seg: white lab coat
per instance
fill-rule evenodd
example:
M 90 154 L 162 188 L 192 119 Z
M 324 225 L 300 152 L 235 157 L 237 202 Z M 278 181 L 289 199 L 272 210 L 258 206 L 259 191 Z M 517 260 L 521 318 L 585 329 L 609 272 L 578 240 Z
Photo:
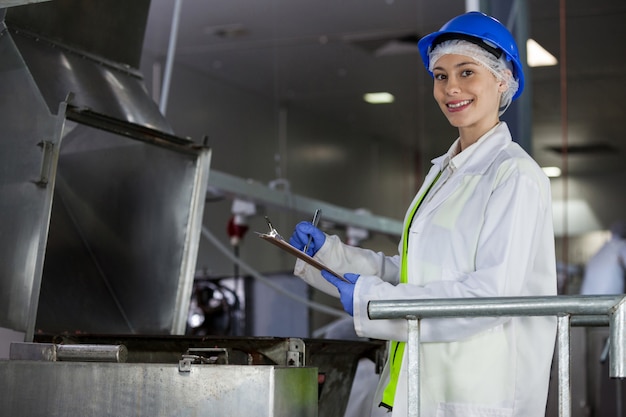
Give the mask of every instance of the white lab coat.
M 368 250 L 345 245 L 335 236 L 329 236 L 315 256 L 336 272 L 361 274 L 354 291 L 354 325 L 358 335 L 377 339 L 406 341 L 407 329 L 405 320 L 369 320 L 366 305 L 372 300 L 417 299 L 510 296 L 540 296 L 556 294 L 556 266 L 549 180 L 520 146 L 512 141 L 507 125 L 501 123 L 453 159 L 456 141 L 448 153 L 432 161 L 433 165 L 416 197 L 422 194 L 440 170 L 448 168 L 422 203 L 410 227 L 408 250 L 408 284 L 399 284 L 399 255 L 391 257 Z M 424 319 L 421 328 L 421 417 L 461 417 L 483 416 L 544 417 L 557 320 L 553 317 L 517 317 L 508 319 L 499 318 Z M 336 288 L 324 280 L 318 271 L 298 260 L 294 273 L 320 290 L 338 296 Z M 400 374 L 392 417 L 407 416 L 407 367 L 405 354 Z M 379 402 L 388 377 L 388 363 L 382 375 L 375 404 Z
M 612 238 L 608 241 L 590 258 L 585 267 L 585 271 L 580 293 L 584 295 L 602 295 L 623 294 L 625 290 L 626 248 L 626 240 L 620 238 L 616 236 L 612 236 Z

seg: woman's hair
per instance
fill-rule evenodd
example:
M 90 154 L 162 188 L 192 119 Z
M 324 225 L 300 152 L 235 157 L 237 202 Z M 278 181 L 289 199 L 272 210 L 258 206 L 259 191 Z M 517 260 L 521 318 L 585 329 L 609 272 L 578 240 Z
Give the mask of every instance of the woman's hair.
M 496 78 L 504 82 L 507 86 L 507 90 L 502 93 L 500 101 L 499 111 L 499 115 L 503 114 L 511 103 L 513 97 L 519 88 L 519 84 L 513 75 L 513 66 L 511 62 L 507 60 L 505 54 L 500 54 L 497 56 L 491 51 L 489 51 L 474 43 L 460 39 L 452 39 L 440 43 L 429 53 L 429 71 L 432 73 L 434 67 L 439 58 L 448 54 L 456 54 L 470 57 L 493 73 Z

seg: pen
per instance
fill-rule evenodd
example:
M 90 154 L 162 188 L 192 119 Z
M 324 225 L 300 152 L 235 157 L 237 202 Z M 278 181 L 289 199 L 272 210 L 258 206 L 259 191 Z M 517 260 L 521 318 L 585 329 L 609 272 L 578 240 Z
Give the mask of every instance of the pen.
M 317 209 L 315 212 L 311 223 L 312 223 L 313 226 L 317 227 L 318 224 L 321 216 L 321 209 Z M 310 235 L 307 243 L 303 249 L 303 252 L 306 253 L 311 243 L 312 239 L 312 235 Z

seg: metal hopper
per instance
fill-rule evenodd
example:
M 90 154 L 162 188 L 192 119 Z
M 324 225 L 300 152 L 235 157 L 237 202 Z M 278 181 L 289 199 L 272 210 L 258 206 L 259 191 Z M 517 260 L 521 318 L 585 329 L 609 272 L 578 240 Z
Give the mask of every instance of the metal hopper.
M 2 223 L 0 227 L 0 277 L 0 326 L 24 332 L 29 341 L 35 332 L 61 332 L 183 334 L 193 279 L 211 150 L 186 138 L 176 137 L 147 92 L 138 68 L 149 1 L 89 1 L 63 0 L 5 9 L 0 27 L 0 96 L 1 150 L 3 173 L 0 177 Z

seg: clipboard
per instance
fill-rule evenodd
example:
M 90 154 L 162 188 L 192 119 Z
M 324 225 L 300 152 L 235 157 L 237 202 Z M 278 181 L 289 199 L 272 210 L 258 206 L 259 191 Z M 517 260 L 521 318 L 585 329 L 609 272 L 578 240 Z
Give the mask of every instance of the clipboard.
M 265 234 L 257 232 L 260 238 L 271 243 L 276 246 L 309 264 L 319 270 L 325 270 L 345 282 L 351 283 L 341 275 L 333 271 L 320 262 L 310 256 L 304 252 L 296 248 L 286 241 L 282 237 L 272 226 L 267 217 L 266 219 L 270 228 L 270 232 Z

